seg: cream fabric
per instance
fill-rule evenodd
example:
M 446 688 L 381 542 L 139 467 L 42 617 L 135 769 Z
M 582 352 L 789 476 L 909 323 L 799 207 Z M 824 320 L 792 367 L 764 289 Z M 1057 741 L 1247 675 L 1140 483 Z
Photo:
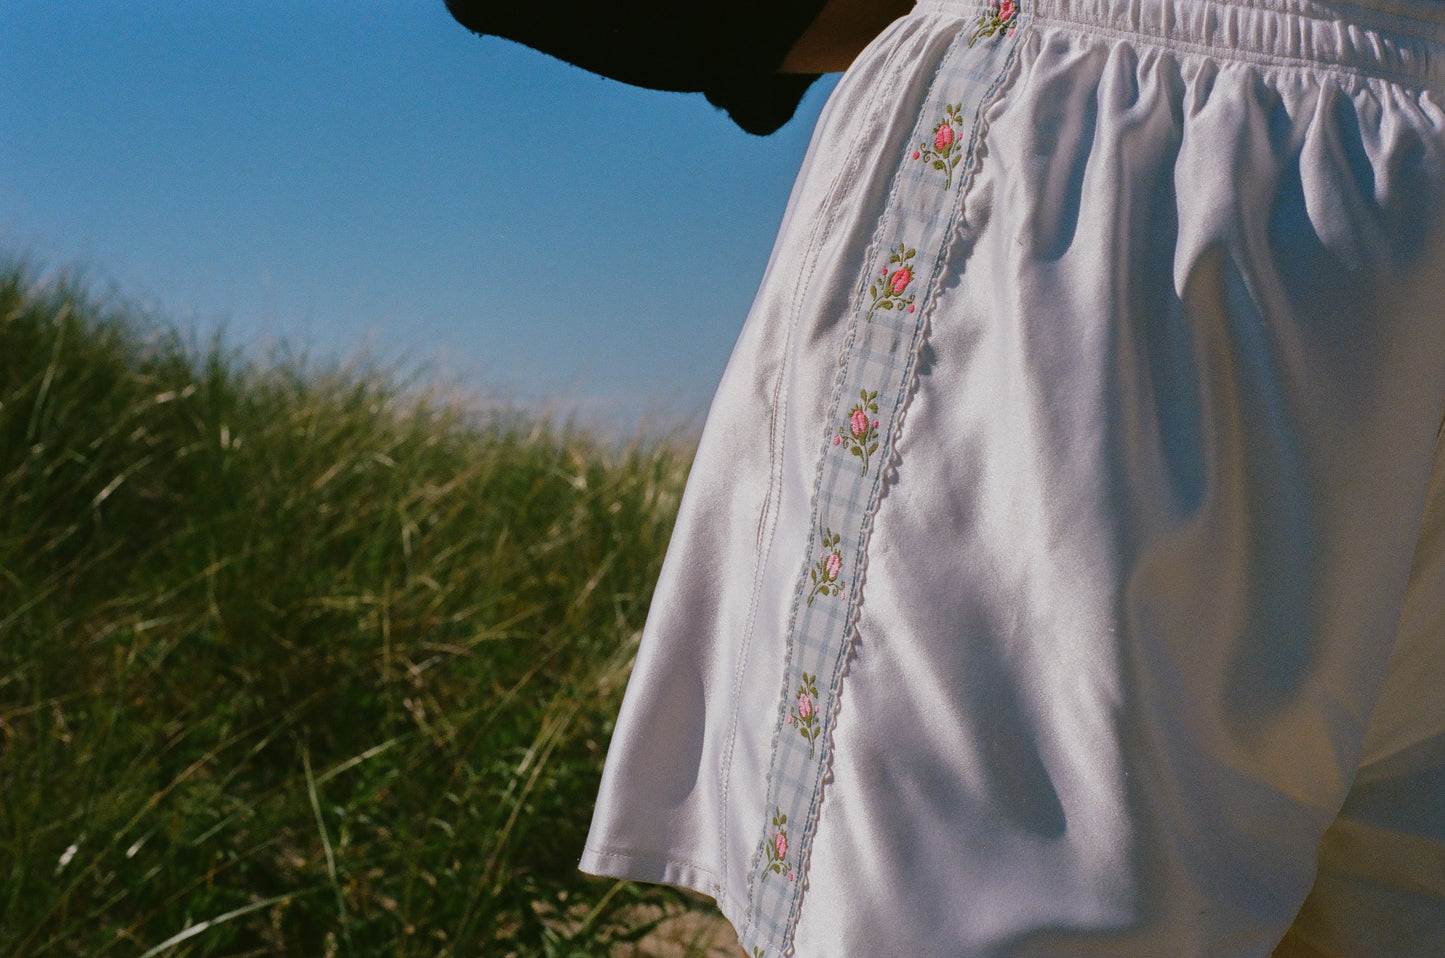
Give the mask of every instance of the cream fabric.
M 926 341 L 873 528 L 818 822 L 793 946 L 799 958 L 882 956 L 1267 956 L 1300 913 L 1292 936 L 1324 955 L 1445 956 L 1445 482 L 1425 511 L 1445 381 L 1445 4 L 1049 0 L 1026 4 L 1013 70 L 992 105 L 958 230 L 925 329 Z M 615 734 L 582 867 L 590 872 L 678 884 L 711 895 L 735 923 L 746 913 L 749 862 L 767 826 L 767 785 L 794 591 L 807 567 L 812 498 L 846 332 L 893 175 L 918 145 L 909 141 L 926 87 L 949 45 L 969 40 L 983 6 L 928 0 L 882 35 L 840 81 L 814 135 L 768 270 L 712 407 Z

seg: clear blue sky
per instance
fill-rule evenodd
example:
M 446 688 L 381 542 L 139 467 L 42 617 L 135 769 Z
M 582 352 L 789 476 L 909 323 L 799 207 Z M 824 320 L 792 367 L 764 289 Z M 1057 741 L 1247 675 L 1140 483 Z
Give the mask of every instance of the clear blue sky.
M 793 124 L 766 140 L 742 134 L 700 97 L 642 91 L 587 74 L 510 43 L 475 37 L 451 20 L 440 0 L 0 0 L 0 250 L 48 266 L 81 266 L 99 292 L 111 289 L 202 337 L 224 325 L 229 343 L 260 349 L 281 339 L 322 359 L 344 358 L 366 345 L 380 359 L 410 358 L 483 396 L 529 403 L 552 398 L 624 424 L 645 415 L 686 416 L 704 409 L 751 300 L 828 83 L 816 85 Z

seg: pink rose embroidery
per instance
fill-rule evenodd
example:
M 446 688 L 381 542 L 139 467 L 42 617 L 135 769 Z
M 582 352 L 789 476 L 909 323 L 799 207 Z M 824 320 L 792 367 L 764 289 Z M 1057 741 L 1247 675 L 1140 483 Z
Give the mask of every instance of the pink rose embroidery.
M 1019 12 L 1016 0 L 994 0 L 980 16 L 976 29 L 969 42 L 970 47 L 980 39 L 996 37 L 1001 34 L 1013 34 Z
M 783 874 L 789 871 L 786 862 L 788 843 L 786 829 L 787 818 L 780 808 L 775 808 L 775 813 L 772 819 L 772 830 L 764 844 L 768 860 L 766 871 L 779 874 Z
M 921 143 L 913 158 L 926 159 L 933 169 L 944 172 L 945 176 L 944 190 L 948 190 L 951 186 L 952 174 L 962 158 L 963 151 L 959 144 L 957 130 L 962 129 L 963 119 L 961 113 L 962 103 L 946 105 L 944 117 L 934 126 L 932 144 Z
M 797 706 L 790 709 L 786 724 L 796 729 L 809 745 L 809 757 L 813 757 L 816 738 L 822 729 L 815 701 L 818 697 L 815 675 L 803 672 L 797 696 Z
M 806 600 L 809 607 L 819 595 L 827 597 L 837 595 L 843 586 L 837 581 L 841 570 L 842 560 L 839 548 L 840 536 L 826 528 L 822 541 L 823 550 L 820 557 L 810 568 L 811 589 Z
M 879 278 L 870 285 L 871 304 L 867 318 L 870 322 L 877 310 L 905 309 L 913 304 L 914 296 L 910 295 L 905 298 L 905 293 L 913 281 L 912 260 L 917 251 L 901 243 L 890 254 L 887 265 L 881 270 Z M 894 267 L 890 273 L 889 267 Z
M 910 283 L 912 278 L 912 274 L 911 270 L 905 267 L 897 270 L 893 273 L 889 283 L 892 290 L 895 295 L 901 295 Z
M 862 390 L 860 394 L 860 401 L 854 405 L 849 415 L 847 425 L 839 427 L 834 444 L 846 444 L 850 453 L 860 458 L 862 462 L 862 474 L 866 475 L 870 465 L 872 455 L 877 451 L 879 443 L 879 421 L 868 414 L 878 414 L 877 392 Z

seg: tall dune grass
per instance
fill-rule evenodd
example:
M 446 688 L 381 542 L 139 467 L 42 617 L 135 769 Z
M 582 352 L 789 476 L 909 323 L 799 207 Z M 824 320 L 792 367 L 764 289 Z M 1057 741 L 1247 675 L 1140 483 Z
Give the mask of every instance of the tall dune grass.
M 23 267 L 0 270 L 0 953 L 10 956 L 294 955 L 298 956 L 629 955 L 640 903 L 678 903 L 673 893 L 587 878 L 575 871 L 608 735 L 679 496 L 688 455 L 665 441 L 620 447 L 518 416 L 486 416 L 394 386 L 383 373 L 244 363 L 216 348 L 197 352 L 165 329 L 94 301 L 72 283 L 37 284 Z

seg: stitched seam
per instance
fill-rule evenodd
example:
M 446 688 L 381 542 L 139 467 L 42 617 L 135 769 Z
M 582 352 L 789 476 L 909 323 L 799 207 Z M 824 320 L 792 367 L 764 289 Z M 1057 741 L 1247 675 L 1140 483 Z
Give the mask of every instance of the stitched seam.
M 1003 93 L 1030 23 L 1026 20 L 1016 28 L 1019 32 L 1001 70 L 981 97 L 973 121 L 966 155 L 967 163 L 931 272 L 924 293 L 924 312 L 916 324 L 894 404 L 884 464 L 876 471 L 869 493 L 854 558 L 855 584 L 848 597 L 848 608 L 843 629 L 843 649 L 838 658 L 831 684 L 830 707 L 824 714 L 821 737 L 825 740 L 821 775 L 811 799 L 800 845 L 810 860 L 824 790 L 832 780 L 833 743 L 837 714 L 842 702 L 842 681 L 856 641 L 863 587 L 866 581 L 868 550 L 887 475 L 896 476 L 899 462 L 898 445 L 908 404 L 916 388 L 916 367 L 937 300 L 936 292 L 943 269 L 956 245 L 956 231 L 981 162 L 978 151 L 986 128 L 985 114 Z M 810 872 L 810 861 L 803 858 L 797 867 L 803 887 L 795 897 L 789 916 L 789 927 L 795 927 Z M 839 373 L 839 392 L 847 374 Z M 792 943 L 789 939 L 785 956 L 792 954 Z
M 794 870 L 802 874 L 797 886 L 770 894 L 770 906 L 761 905 L 759 886 L 768 871 L 787 867 L 782 825 L 789 824 L 780 807 L 773 821 L 780 849 L 773 855 L 765 826 L 750 863 L 744 941 L 755 941 L 760 922 L 772 923 L 772 929 L 760 933 L 779 938 L 785 957 L 793 952 L 792 937 L 808 882 L 808 868 L 824 784 L 832 779 L 832 739 L 841 689 L 841 680 L 856 633 L 863 568 L 886 465 L 896 454 L 898 431 L 913 384 L 916 362 L 924 340 L 925 318 L 920 315 L 910 328 L 899 323 L 895 332 L 910 336 L 902 367 L 883 371 L 886 382 L 898 377 L 893 390 L 894 400 L 888 411 L 889 425 L 883 434 L 889 446 L 870 483 L 856 491 L 865 495 L 849 499 L 845 510 L 860 509 L 843 527 L 854 540 L 853 589 L 847 598 L 839 627 L 824 623 L 819 665 L 831 668 L 827 706 L 820 709 L 823 752 L 814 767 L 801 767 L 803 778 L 796 783 L 797 791 L 807 790 L 807 804 L 801 808 L 804 817 Z M 785 794 L 774 795 L 774 787 L 786 790 L 796 787 L 788 784 L 776 785 L 773 776 L 789 774 L 780 769 L 778 751 L 794 674 L 800 658 L 799 619 L 811 561 L 817 546 L 820 525 L 833 507 L 834 490 L 824 493 L 823 481 L 828 469 L 829 444 L 826 440 L 815 471 L 811 512 L 806 551 L 789 617 L 782 693 L 775 719 L 769 778 L 769 805 Z M 976 167 L 984 113 L 991 108 L 1011 74 L 1020 40 L 1011 40 L 1003 62 L 981 93 L 967 95 L 976 104 L 967 152 L 969 159 L 955 197 L 947 189 L 939 192 L 952 200 L 947 217 L 929 243 L 936 243 L 931 273 L 924 289 L 925 305 L 941 279 L 940 272 L 956 239 L 954 235 Z M 884 212 L 865 255 L 867 269 L 852 293 L 851 316 L 829 409 L 839 412 L 843 390 L 848 383 L 860 326 L 873 320 L 875 307 L 865 307 L 863 293 L 875 279 L 871 272 L 885 243 L 897 238 L 899 225 L 888 211 L 902 207 L 898 196 L 905 185 L 911 190 L 921 188 L 921 181 L 909 182 L 899 165 L 890 185 Z M 939 95 L 944 66 L 960 53 L 957 46 L 965 34 L 959 32 L 939 60 L 922 103 L 923 110 L 941 105 Z M 916 135 L 929 115 L 922 113 L 911 128 Z M 890 347 L 893 357 L 901 356 L 897 346 Z M 764 868 L 763 856 L 766 849 L 769 864 Z M 838 541 L 830 532 L 829 546 Z M 826 581 L 837 578 L 834 570 Z M 790 803 L 790 812 L 799 807 Z
M 841 350 L 843 358 L 836 378 L 830 408 L 836 408 L 846 376 L 846 359 L 850 352 L 856 332 L 857 319 L 866 283 L 865 278 L 854 291 L 849 303 L 851 319 Z M 786 627 L 787 645 L 785 651 L 780 700 L 780 715 L 786 699 L 793 656 L 792 635 L 796 622 L 801 592 L 795 592 Z M 749 859 L 746 901 L 750 903 L 753 899 L 761 847 L 756 845 Z M 810 527 L 804 558 L 797 574 L 799 578 L 806 574 L 816 537 L 815 523 L 810 515 Z M 871 263 L 881 240 L 882 224 L 880 219 L 880 227 L 865 253 L 865 261 Z M 825 459 L 820 455 L 815 472 L 813 486 L 815 498 L 821 482 Z M 778 737 L 781 733 L 781 721 L 774 720 L 769 755 L 776 753 Z M 795 310 L 800 313 L 808 282 L 801 282 L 796 289 Z M 885 207 L 892 204 L 899 184 L 896 175 L 891 184 Z M 882 103 L 882 90 L 880 85 L 872 92 L 870 103 Z M 902 48 L 901 44 L 891 52 L 887 67 L 891 69 Z M 807 279 L 810 280 L 817 261 L 816 252 L 811 261 Z M 826 240 L 835 224 L 830 223 L 820 238 Z M 845 179 L 841 171 L 833 186 L 840 188 Z M 745 909 L 745 923 L 750 925 L 751 909 Z M 878 116 L 878 112 L 870 112 L 869 117 Z
M 769 754 L 775 757 L 786 707 L 794 662 L 794 635 L 802 599 L 802 588 L 795 590 L 786 628 L 786 644 L 778 713 L 774 718 Z M 848 362 L 857 333 L 864 292 L 869 281 L 866 274 L 854 289 L 849 302 L 849 324 L 843 343 L 829 409 L 837 409 L 847 375 Z M 817 503 L 826 464 L 827 444 L 826 438 L 815 467 L 808 536 L 802 562 L 796 574 L 800 583 L 806 574 L 816 545 L 817 531 Z M 755 899 L 761 857 L 763 850 L 761 843 L 755 843 L 749 862 L 744 935 L 749 932 L 753 924 L 752 903 Z M 886 214 L 880 217 L 879 224 L 864 254 L 864 262 L 871 266 L 884 240 L 883 235 L 887 219 Z M 884 207 L 885 211 L 893 206 L 900 186 L 900 178 L 894 173 Z M 795 925 L 799 896 L 794 896 L 787 919 L 790 926 Z M 944 60 L 940 61 L 929 82 L 931 86 L 936 81 Z M 788 941 L 784 956 L 791 954 L 792 946 Z
M 755 632 L 763 576 L 770 558 L 782 502 L 782 479 L 786 418 L 779 415 L 788 397 L 787 372 L 792 362 L 792 340 L 801 319 L 802 307 L 823 246 L 836 228 L 843 184 L 853 181 L 862 162 L 862 148 L 854 148 L 847 162 L 841 165 L 828 189 L 821 214 L 816 219 L 809 237 L 807 260 L 795 283 L 789 311 L 790 318 L 781 362 L 774 386 L 773 406 L 769 418 L 770 452 L 770 477 L 763 513 L 760 517 L 755 566 L 749 611 L 745 622 L 742 646 L 734 664 L 733 686 L 728 719 L 728 736 L 722 763 L 719 827 L 719 846 L 721 850 L 721 883 L 726 881 L 729 864 L 729 803 L 732 761 L 736 741 L 743 675 Z M 869 95 L 865 115 L 872 119 L 883 114 L 883 85 L 875 85 Z M 897 44 L 890 53 L 880 72 L 891 74 L 898 66 L 904 44 Z M 784 433 L 777 432 L 780 422 L 784 427 Z

